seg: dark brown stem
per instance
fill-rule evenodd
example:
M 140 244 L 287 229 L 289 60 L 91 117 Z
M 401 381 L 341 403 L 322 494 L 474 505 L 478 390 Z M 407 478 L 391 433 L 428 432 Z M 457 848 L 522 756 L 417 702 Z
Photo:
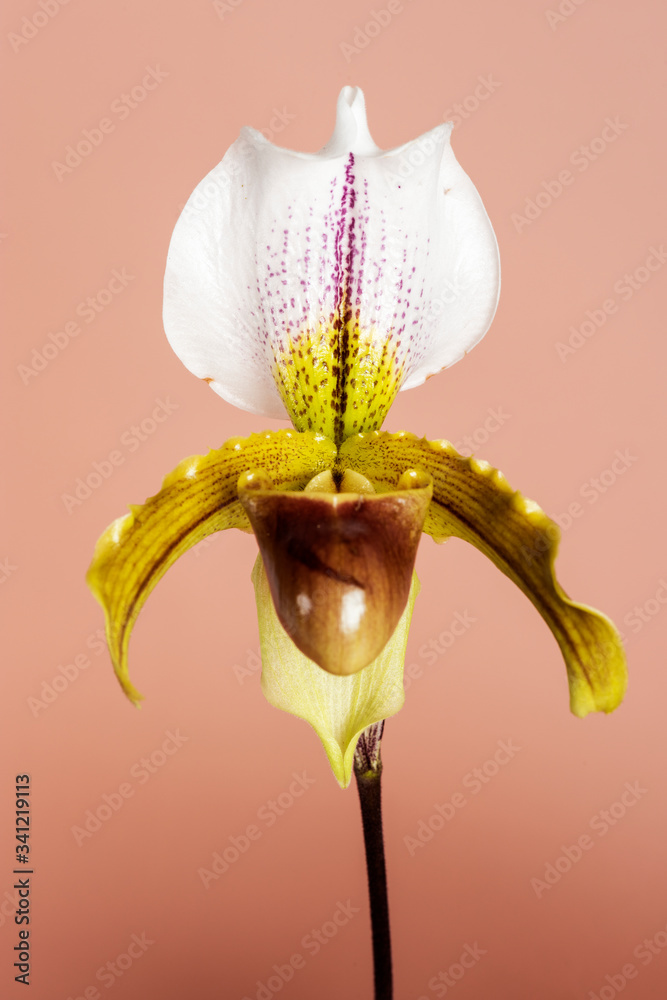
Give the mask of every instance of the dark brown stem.
M 375 1000 L 392 1000 L 393 994 L 390 928 L 382 820 L 381 797 L 381 784 L 382 764 L 380 758 L 380 743 L 384 722 L 368 727 L 359 739 L 354 758 L 354 768 L 361 808 L 367 869 L 373 946 Z

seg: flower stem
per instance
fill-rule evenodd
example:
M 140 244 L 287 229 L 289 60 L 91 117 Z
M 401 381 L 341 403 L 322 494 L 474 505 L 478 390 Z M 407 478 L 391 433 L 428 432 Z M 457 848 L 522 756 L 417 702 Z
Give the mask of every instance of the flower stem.
M 380 759 L 380 743 L 384 722 L 369 726 L 359 738 L 354 758 L 354 771 L 360 800 L 367 869 L 372 931 L 375 1000 L 392 1000 L 393 995 L 390 929 L 382 821 L 381 798 L 381 785 L 382 763 Z

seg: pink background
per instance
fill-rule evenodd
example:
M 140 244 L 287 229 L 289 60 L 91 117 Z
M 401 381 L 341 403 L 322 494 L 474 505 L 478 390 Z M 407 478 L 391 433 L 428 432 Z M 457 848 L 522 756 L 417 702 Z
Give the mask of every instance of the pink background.
M 131 645 L 132 677 L 146 699 L 141 713 L 125 702 L 96 636 L 102 614 L 83 583 L 95 540 L 110 521 L 153 492 L 181 458 L 275 423 L 234 410 L 187 372 L 171 352 L 161 328 L 161 285 L 167 245 L 181 205 L 246 123 L 271 130 L 278 144 L 313 152 L 329 139 L 339 87 L 349 83 L 364 87 L 373 137 L 385 148 L 407 141 L 456 113 L 453 148 L 481 192 L 501 245 L 504 287 L 493 330 L 464 362 L 398 399 L 385 426 L 458 441 L 475 436 L 479 453 L 555 517 L 577 503 L 557 565 L 565 590 L 611 615 L 628 638 L 632 687 L 617 714 L 580 721 L 569 714 L 565 673 L 556 644 L 528 601 L 475 550 L 455 541 L 442 549 L 425 537 L 418 558 L 421 587 L 406 661 L 416 665 L 404 709 L 386 729 L 384 787 L 397 998 L 426 998 L 468 945 L 482 956 L 448 992 L 462 1000 L 662 997 L 667 974 L 665 823 L 664 631 L 667 570 L 663 541 L 664 274 L 640 269 L 667 236 L 664 191 L 664 5 L 610 0 L 551 1 L 404 0 L 380 30 L 364 28 L 387 3 L 238 0 L 231 2 L 42 3 L 9 1 L 1 13 L 6 203 L 0 225 L 8 288 L 2 395 L 5 427 L 0 602 L 3 617 L 2 780 L 0 784 L 0 994 L 25 996 L 13 979 L 13 776 L 30 772 L 33 798 L 32 1000 L 103 996 L 176 998 L 371 997 L 371 969 L 365 877 L 356 791 L 338 789 L 313 731 L 264 703 L 256 671 L 239 678 L 259 647 L 250 575 L 255 539 L 236 533 L 221 534 L 173 568 L 146 605 Z M 262 834 L 207 890 L 197 874 L 251 824 Z M 467 806 L 412 855 L 406 842 L 458 790 Z M 52 164 L 106 117 L 114 124 L 88 156 L 59 179 Z M 69 512 L 63 499 L 115 450 L 122 456 L 107 479 Z M 493 758 L 501 740 L 521 748 L 475 795 L 467 775 Z M 124 784 L 131 793 L 94 834 L 77 844 L 76 829 Z M 316 953 L 303 941 L 348 902 L 359 910 Z M 132 277 L 89 323 L 78 306 L 107 287 L 114 269 Z M 36 374 L 25 375 L 50 338 L 78 319 L 80 330 Z M 126 116 L 115 102 L 144 79 L 149 66 L 165 75 Z M 151 943 L 117 976 L 106 967 L 126 952 L 134 934 Z M 150 418 L 159 399 L 176 406 L 139 441 L 130 428 Z M 259 990 L 297 952 L 305 961 L 288 982 Z M 560 358 L 557 348 L 588 320 L 587 310 L 605 323 L 586 326 L 578 348 Z M 591 845 L 570 868 L 563 852 L 586 834 Z M 442 633 L 446 650 L 432 664 L 419 650 Z M 315 780 L 298 799 L 287 793 L 295 771 Z M 475 620 L 453 643 L 449 631 L 457 612 Z M 549 889 L 534 886 L 557 861 L 564 873 Z M 160 751 L 168 731 L 185 738 L 171 756 Z M 484 431 L 490 407 L 504 415 L 499 430 Z M 269 823 L 270 802 L 282 794 L 287 807 Z M 519 219 L 541 191 L 532 222 Z M 566 169 L 573 180 L 559 191 L 557 177 Z M 599 817 L 612 806 L 613 827 Z

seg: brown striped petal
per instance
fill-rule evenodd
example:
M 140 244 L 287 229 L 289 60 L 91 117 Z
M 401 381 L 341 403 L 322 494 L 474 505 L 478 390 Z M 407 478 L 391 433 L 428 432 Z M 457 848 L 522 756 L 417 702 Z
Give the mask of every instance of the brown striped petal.
M 125 693 L 135 704 L 142 698 L 128 678 L 127 655 L 131 630 L 147 597 L 170 566 L 194 544 L 213 532 L 233 527 L 249 530 L 248 520 L 238 499 L 236 486 L 240 473 L 261 461 L 281 487 L 302 489 L 312 477 L 332 465 L 335 458 L 335 445 L 327 439 L 314 434 L 283 430 L 231 439 L 205 456 L 194 456 L 183 461 L 166 477 L 159 492 L 141 505 L 131 506 L 130 513 L 114 521 L 98 540 L 87 578 L 88 584 L 105 611 L 107 640 L 114 668 Z
M 569 599 L 556 580 L 554 566 L 560 531 L 538 505 L 510 487 L 504 476 L 486 462 L 460 456 L 447 441 L 429 441 L 407 433 L 391 434 L 377 432 L 350 437 L 340 449 L 339 459 L 366 477 L 380 490 L 388 489 L 399 470 L 409 465 L 432 477 L 433 497 L 423 528 L 439 542 L 453 535 L 470 542 L 494 562 L 531 600 L 550 628 L 561 649 L 568 673 L 571 712 L 580 717 L 594 711 L 611 712 L 621 703 L 627 683 L 626 659 L 620 637 L 612 622 L 599 611 Z

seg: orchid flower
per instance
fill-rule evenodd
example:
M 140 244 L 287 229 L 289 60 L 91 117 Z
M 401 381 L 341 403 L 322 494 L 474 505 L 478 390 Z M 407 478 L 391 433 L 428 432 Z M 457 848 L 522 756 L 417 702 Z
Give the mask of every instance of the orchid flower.
M 334 134 L 319 154 L 305 154 L 276 147 L 253 129 L 244 129 L 221 161 L 196 188 L 176 224 L 169 250 L 164 289 L 164 323 L 169 342 L 186 367 L 231 404 L 259 415 L 290 418 L 294 428 L 231 439 L 216 450 L 184 460 L 166 478 L 157 494 L 113 523 L 99 539 L 87 581 L 105 610 L 110 653 L 121 687 L 135 704 L 141 697 L 130 682 L 127 661 L 130 632 L 149 593 L 177 558 L 210 533 L 234 527 L 255 534 L 260 552 L 253 572 L 263 664 L 262 689 L 270 703 L 308 721 L 319 735 L 339 784 L 348 786 L 359 737 L 402 708 L 402 673 L 410 619 L 418 587 L 413 565 L 422 532 L 439 542 L 456 535 L 486 554 L 531 600 L 550 628 L 565 658 L 572 713 L 611 712 L 623 698 L 626 682 L 625 658 L 618 633 L 605 615 L 567 598 L 553 574 L 559 529 L 536 504 L 511 489 L 503 475 L 483 461 L 459 455 L 449 442 L 380 430 L 394 397 L 462 358 L 485 335 L 496 310 L 500 281 L 497 243 L 482 200 L 450 149 L 451 124 L 442 124 L 415 141 L 388 151 L 379 150 L 368 131 L 362 91 L 346 86 L 339 96 Z

